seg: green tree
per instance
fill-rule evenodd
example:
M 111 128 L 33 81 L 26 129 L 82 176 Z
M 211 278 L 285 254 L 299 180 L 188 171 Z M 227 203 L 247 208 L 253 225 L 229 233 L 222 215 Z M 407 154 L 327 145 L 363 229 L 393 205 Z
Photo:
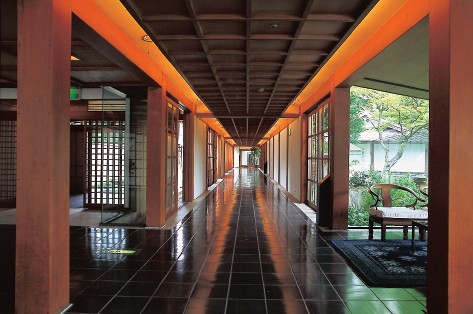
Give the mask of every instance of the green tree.
M 360 134 L 365 130 L 365 121 L 362 116 L 368 101 L 366 97 L 364 97 L 364 90 L 356 87 L 352 87 L 350 91 L 350 143 L 358 143 Z
M 406 146 L 413 136 L 424 130 L 428 130 L 429 112 L 429 105 L 427 100 L 426 100 L 368 89 L 357 87 L 352 87 L 353 98 L 358 99 L 359 106 L 363 105 L 364 109 L 359 108 L 355 116 L 364 119 L 372 130 L 376 131 L 378 135 L 378 140 L 384 151 L 384 165 L 382 174 L 383 178 L 388 177 L 392 168 L 399 160 L 402 156 Z M 389 128 L 395 128 L 398 133 L 397 143 L 400 145 L 395 152 L 391 152 L 392 147 L 387 145 L 386 130 Z
M 250 160 L 250 164 L 255 165 L 259 165 L 259 158 L 261 154 L 261 149 L 257 147 L 252 147 L 250 150 L 250 154 L 249 156 Z

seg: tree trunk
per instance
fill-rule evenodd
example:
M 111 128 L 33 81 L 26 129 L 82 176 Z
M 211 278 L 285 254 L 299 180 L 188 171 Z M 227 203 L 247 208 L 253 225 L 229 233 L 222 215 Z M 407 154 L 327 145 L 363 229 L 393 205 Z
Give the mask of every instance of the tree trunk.
M 393 158 L 389 159 L 389 147 L 386 145 L 382 145 L 382 146 L 385 151 L 385 156 L 384 161 L 385 159 L 382 175 L 383 179 L 389 179 L 392 167 L 399 161 L 403 154 L 406 145 L 408 141 L 408 139 L 406 139 L 401 142 L 400 146 L 395 155 Z

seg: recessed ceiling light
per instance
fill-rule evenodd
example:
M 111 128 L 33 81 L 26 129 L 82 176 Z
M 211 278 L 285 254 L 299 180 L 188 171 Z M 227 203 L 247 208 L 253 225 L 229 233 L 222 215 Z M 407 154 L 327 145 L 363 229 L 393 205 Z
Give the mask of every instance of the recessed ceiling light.
M 279 24 L 275 23 L 271 23 L 270 26 L 270 27 L 274 29 L 279 27 Z
M 257 91 L 260 93 L 264 91 L 264 88 L 261 87 L 260 89 L 259 87 Z
M 80 59 L 78 57 L 71 55 L 70 58 L 71 61 L 79 61 Z
M 152 40 L 149 35 L 144 35 L 140 38 L 144 41 L 147 42 L 152 42 Z

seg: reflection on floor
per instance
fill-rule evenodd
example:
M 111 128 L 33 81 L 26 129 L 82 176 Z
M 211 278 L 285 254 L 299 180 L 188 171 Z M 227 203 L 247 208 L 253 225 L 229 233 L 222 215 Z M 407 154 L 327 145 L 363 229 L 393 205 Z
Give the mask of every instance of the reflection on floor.
M 222 184 L 173 228 L 166 230 L 71 227 L 71 301 L 73 305 L 67 313 L 321 313 L 422 313 L 425 309 L 425 289 L 400 289 L 370 288 L 363 284 L 345 263 L 326 243 L 326 239 L 367 238 L 367 231 L 353 231 L 338 233 L 323 237 L 317 234 L 313 222 L 271 184 L 265 187 L 261 173 L 251 168 L 236 170 L 234 175 L 228 175 Z M 2 280 L 0 284 L 0 297 L 1 311 L 8 313 L 13 312 L 14 270 L 14 226 L 0 226 Z M 107 248 L 139 250 L 137 255 L 108 254 L 102 251 Z M 402 237 L 402 233 L 389 231 L 389 238 Z

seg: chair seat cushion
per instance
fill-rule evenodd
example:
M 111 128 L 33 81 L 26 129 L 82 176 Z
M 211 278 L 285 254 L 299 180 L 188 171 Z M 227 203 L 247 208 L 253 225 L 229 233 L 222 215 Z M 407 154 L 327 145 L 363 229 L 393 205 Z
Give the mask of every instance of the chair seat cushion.
M 428 211 L 420 209 L 416 210 L 408 207 L 370 207 L 370 215 L 385 218 L 394 218 L 417 219 L 428 219 Z

